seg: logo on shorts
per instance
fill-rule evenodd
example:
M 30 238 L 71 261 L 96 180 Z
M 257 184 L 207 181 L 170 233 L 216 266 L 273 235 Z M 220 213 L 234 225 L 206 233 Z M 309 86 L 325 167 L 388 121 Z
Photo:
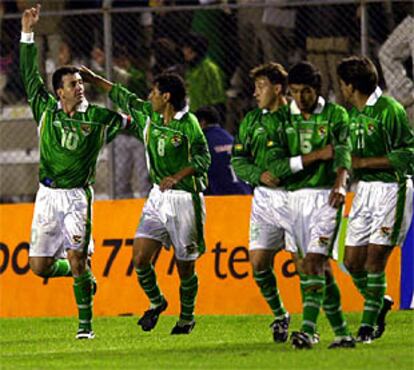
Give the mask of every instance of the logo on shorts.
M 72 239 L 75 244 L 77 244 L 81 243 L 82 240 L 82 236 L 80 235 L 74 235 L 73 234 Z
M 186 249 L 187 254 L 195 254 L 197 251 L 197 247 L 194 243 L 185 247 Z
M 329 245 L 329 238 L 327 237 L 323 237 L 323 236 L 319 238 L 319 245 L 322 247 L 328 247 Z
M 387 237 L 390 236 L 392 231 L 391 227 L 381 227 L 380 232 L 383 237 Z
M 182 139 L 180 135 L 174 135 L 171 139 L 171 143 L 174 147 L 178 147 L 182 143 Z
M 375 125 L 373 123 L 369 123 L 367 128 L 368 132 L 368 135 L 372 135 L 375 130 Z

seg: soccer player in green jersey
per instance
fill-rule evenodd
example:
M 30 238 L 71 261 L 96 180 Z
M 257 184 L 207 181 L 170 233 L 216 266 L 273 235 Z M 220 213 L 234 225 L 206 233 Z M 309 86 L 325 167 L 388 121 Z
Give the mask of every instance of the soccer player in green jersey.
M 251 76 L 255 82 L 254 96 L 259 107 L 249 112 L 241 123 L 233 148 L 232 163 L 237 176 L 255 187 L 250 220 L 249 256 L 253 269 L 253 277 L 274 315 L 274 320 L 270 326 L 273 333 L 274 342 L 285 342 L 288 338 L 288 330 L 290 318 L 280 298 L 273 267 L 274 256 L 279 251 L 284 248 L 286 199 L 287 193 L 284 189 L 278 188 L 279 180 L 269 172 L 266 162 L 267 145 L 273 130 L 276 130 L 279 122 L 274 117 L 281 106 L 286 105 L 287 73 L 281 65 L 273 62 L 258 66 L 251 71 Z
M 342 60 L 337 69 L 341 88 L 344 97 L 353 107 L 350 111 L 350 134 L 352 145 L 353 184 L 355 195 L 349 217 L 344 262 L 356 286 L 365 299 L 363 315 L 357 339 L 366 344 L 381 336 L 385 328 L 385 316 L 392 306 L 392 298 L 384 295 L 386 288 L 385 266 L 394 246 L 402 244 L 409 227 L 413 211 L 413 187 L 411 177 L 414 171 L 414 133 L 410 128 L 404 108 L 395 99 L 383 95 L 378 85 L 378 77 L 375 65 L 367 58 L 354 56 Z
M 116 133 L 130 123 L 127 117 L 97 106 L 89 104 L 85 98 L 83 81 L 77 68 L 69 66 L 62 67 L 55 71 L 52 78 L 56 97 L 48 92 L 39 74 L 37 62 L 37 52 L 34 40 L 33 27 L 38 23 L 40 12 L 40 6 L 25 10 L 22 16 L 22 31 L 20 47 L 20 67 L 22 77 L 34 118 L 38 126 L 40 154 L 39 176 L 40 186 L 37 194 L 33 219 L 29 260 L 31 269 L 36 275 L 49 278 L 63 276 L 74 276 L 74 292 L 79 314 L 79 328 L 76 339 L 94 339 L 92 328 L 92 316 L 93 294 L 96 289 L 94 278 L 87 263 L 88 256 L 93 250 L 93 242 L 91 235 L 92 190 L 91 186 L 94 182 L 96 164 L 99 152 L 104 144 L 114 138 Z
M 161 247 L 173 245 L 180 281 L 180 296 L 181 308 L 180 317 L 170 334 L 189 334 L 195 326 L 194 313 L 195 301 L 198 288 L 198 280 L 195 270 L 195 262 L 205 250 L 203 231 L 205 208 L 202 192 L 206 187 L 207 171 L 211 161 L 206 139 L 195 116 L 188 112 L 184 82 L 179 75 L 171 73 L 164 73 L 155 78 L 149 97 L 149 101 L 143 101 L 119 84 L 115 85 L 84 68 L 85 78 L 110 93 L 110 99 L 124 111 L 130 113 L 137 125 L 136 136 L 145 143 L 149 173 L 154 185 L 145 204 L 135 237 L 133 248 L 133 259 L 139 283 L 150 301 L 150 307 L 137 322 L 145 332 L 154 329 L 160 314 L 167 309 L 167 301 L 158 286 L 154 269 L 151 262 L 153 257 Z
M 271 175 L 279 180 L 281 185 L 287 190 L 286 249 L 294 254 L 297 267 L 299 272 L 303 299 L 303 319 L 300 331 L 292 333 L 291 340 L 295 348 L 311 348 L 321 305 L 322 306 L 335 334 L 335 339 L 329 348 L 354 347 L 355 343 L 349 332 L 341 310 L 340 293 L 329 265 L 329 261 L 340 215 L 340 206 L 344 202 L 347 171 L 352 163 L 347 143 L 348 119 L 346 111 L 340 106 L 327 102 L 320 96 L 321 82 L 320 72 L 309 62 L 300 62 L 290 69 L 288 75 L 288 85 L 294 101 L 278 110 L 276 119 L 281 121 L 268 143 L 267 164 Z

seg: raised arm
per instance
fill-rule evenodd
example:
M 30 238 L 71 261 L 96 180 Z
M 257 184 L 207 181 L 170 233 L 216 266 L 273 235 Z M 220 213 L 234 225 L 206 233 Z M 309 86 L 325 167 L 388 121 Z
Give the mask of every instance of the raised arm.
M 20 71 L 25 89 L 35 120 L 39 124 L 43 113 L 50 102 L 55 102 L 53 96 L 49 94 L 45 85 L 40 75 L 37 60 L 37 50 L 34 43 L 34 38 L 33 29 L 39 20 L 40 14 L 40 6 L 39 3 L 36 7 L 27 9 L 23 12 L 21 22 L 22 26 L 22 30 L 20 46 Z

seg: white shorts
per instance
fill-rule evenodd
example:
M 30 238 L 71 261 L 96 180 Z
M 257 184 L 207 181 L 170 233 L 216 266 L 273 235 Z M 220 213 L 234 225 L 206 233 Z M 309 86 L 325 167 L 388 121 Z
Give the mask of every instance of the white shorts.
M 288 196 L 288 191 L 281 189 L 272 189 L 260 186 L 255 188 L 250 219 L 249 249 L 254 250 L 263 249 L 276 251 L 285 247 L 285 235 L 286 223 L 288 220 L 288 206 L 287 202 Z
M 364 246 L 371 244 L 390 246 L 402 245 L 407 232 L 410 225 L 413 213 L 413 184 L 411 180 L 407 180 L 405 184 L 376 182 L 367 182 L 361 181 L 357 184 L 351 210 L 348 221 L 346 241 L 346 246 Z
M 66 258 L 66 250 L 68 249 L 88 252 L 88 254 L 93 254 L 93 240 L 91 236 L 91 230 L 93 191 L 91 187 L 85 189 L 81 188 L 67 189 L 53 189 L 40 184 L 36 197 L 34 213 L 32 224 L 32 231 L 29 257 L 43 257 Z
M 329 205 L 329 201 L 330 189 L 303 189 L 289 192 L 289 227 L 286 232 L 286 249 L 290 252 L 297 253 L 300 257 L 304 257 L 308 253 L 314 253 L 329 256 L 332 251 L 334 242 L 340 219 L 340 210 L 334 208 Z
M 161 192 L 158 185 L 154 185 L 144 206 L 141 217 L 135 236 L 137 238 L 147 238 L 159 241 L 167 248 L 172 244 L 175 251 L 175 256 L 178 260 L 189 261 L 196 260 L 204 250 L 204 240 L 205 202 L 202 194 L 194 194 L 180 190 L 168 190 Z

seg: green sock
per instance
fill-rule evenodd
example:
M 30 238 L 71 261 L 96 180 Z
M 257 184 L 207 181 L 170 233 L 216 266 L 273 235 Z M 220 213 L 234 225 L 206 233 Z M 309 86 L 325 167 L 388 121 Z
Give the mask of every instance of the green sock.
M 76 302 L 78 307 L 79 325 L 79 329 L 92 330 L 92 317 L 93 295 L 93 277 L 91 271 L 87 270 L 80 276 L 74 278 L 74 291 Z
M 140 285 L 149 299 L 152 306 L 159 306 L 163 301 L 163 297 L 157 283 L 156 275 L 152 265 L 151 264 L 146 267 L 141 269 L 136 267 L 136 272 L 138 277 L 138 281 Z
M 301 274 L 299 274 L 300 282 L 300 291 L 301 295 L 302 305 L 303 306 L 305 299 L 305 288 L 307 279 L 307 275 Z
M 363 316 L 362 317 L 361 326 L 368 326 L 372 327 L 376 324 L 379 313 L 382 307 L 384 294 L 386 289 L 386 283 L 385 272 L 380 273 L 368 273 L 367 278 L 367 282 L 366 293 Z
M 273 270 L 271 269 L 258 272 L 254 271 L 253 275 L 256 283 L 259 287 L 263 296 L 266 300 L 276 318 L 285 315 L 286 311 L 281 300 L 277 286 L 276 278 Z
M 46 277 L 48 278 L 55 277 L 67 277 L 72 276 L 71 268 L 68 260 L 66 259 L 58 259 L 54 261 L 54 262 L 50 268 L 50 269 Z
M 342 312 L 340 292 L 335 280 L 334 280 L 329 283 L 326 281 L 323 303 L 323 308 L 325 312 L 327 318 L 336 336 L 346 336 L 350 334 L 348 329 L 347 324 Z
M 367 283 L 367 272 L 365 271 L 362 272 L 352 273 L 351 272 L 351 276 L 355 286 L 356 286 L 358 290 L 365 299 Z
M 305 332 L 311 336 L 313 336 L 316 330 L 316 326 L 317 320 L 321 306 L 323 301 L 325 284 L 325 277 L 318 275 L 304 275 L 307 277 L 303 283 L 304 291 L 303 318 L 301 330 Z
M 180 301 L 181 305 L 180 320 L 189 322 L 194 320 L 194 312 L 195 302 L 198 290 L 198 278 L 196 274 L 195 274 L 189 278 L 181 280 L 180 289 Z

